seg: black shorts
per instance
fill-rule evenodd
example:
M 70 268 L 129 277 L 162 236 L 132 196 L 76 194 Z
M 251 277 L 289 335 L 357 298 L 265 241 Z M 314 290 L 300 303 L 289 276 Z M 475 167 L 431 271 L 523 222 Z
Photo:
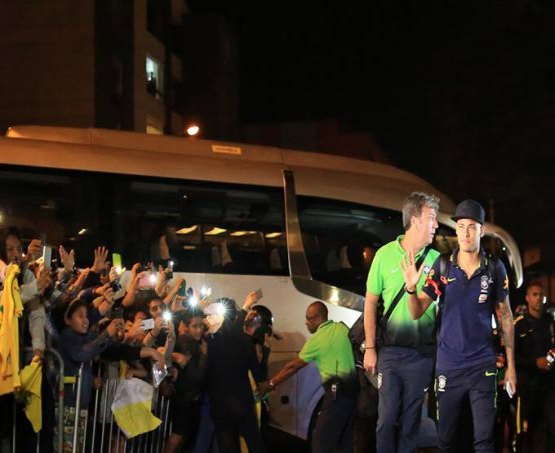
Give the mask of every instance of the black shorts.
M 172 423 L 172 434 L 182 435 L 184 443 L 194 442 L 198 430 L 200 419 L 200 400 L 185 402 L 173 399 L 170 405 L 170 416 Z

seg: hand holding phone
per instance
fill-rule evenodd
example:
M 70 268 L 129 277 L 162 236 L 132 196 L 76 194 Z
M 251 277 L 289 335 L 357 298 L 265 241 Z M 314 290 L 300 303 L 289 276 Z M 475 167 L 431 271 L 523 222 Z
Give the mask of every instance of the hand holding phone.
M 183 280 L 180 285 L 178 291 L 177 295 L 181 297 L 186 297 L 187 293 L 186 286 L 186 282 L 187 281 Z
M 51 268 L 52 254 L 52 247 L 44 245 L 43 250 L 43 256 L 42 254 L 43 261 L 43 265 L 45 269 L 49 269 Z
M 511 384 L 510 381 L 507 380 L 505 384 L 505 389 L 507 393 L 510 398 L 513 398 L 514 394 L 514 389 L 513 389 Z
M 141 321 L 141 327 L 143 331 L 146 331 L 151 330 L 154 328 L 155 324 L 154 319 L 150 318 L 151 319 L 145 319 Z

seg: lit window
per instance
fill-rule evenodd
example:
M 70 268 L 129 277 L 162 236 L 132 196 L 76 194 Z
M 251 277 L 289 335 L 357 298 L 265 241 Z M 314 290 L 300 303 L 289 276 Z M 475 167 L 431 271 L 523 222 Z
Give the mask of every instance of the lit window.
M 163 73 L 163 65 L 154 58 L 147 55 L 146 60 L 146 84 L 147 92 L 156 97 L 162 96 L 164 92 Z

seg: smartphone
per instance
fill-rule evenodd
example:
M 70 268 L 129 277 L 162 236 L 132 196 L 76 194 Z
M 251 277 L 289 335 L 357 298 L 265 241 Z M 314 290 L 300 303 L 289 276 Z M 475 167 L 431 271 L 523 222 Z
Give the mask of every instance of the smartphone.
M 255 292 L 257 300 L 261 299 L 263 296 L 263 294 L 262 289 L 259 289 Z
M 187 295 L 186 286 L 186 282 L 184 279 L 183 281 L 180 285 L 177 295 L 181 297 L 185 297 Z
M 174 262 L 171 260 L 169 260 L 167 266 L 166 274 L 166 278 L 167 280 L 171 280 L 173 277 L 173 272 Z
M 154 273 L 150 272 L 146 272 L 145 276 L 140 280 L 139 285 L 142 288 L 151 288 L 155 286 L 156 282 L 156 276 Z
M 514 392 L 514 391 L 511 385 L 510 381 L 507 381 L 505 385 L 505 389 L 507 393 L 510 398 L 513 398 Z
M 114 267 L 121 269 L 123 268 L 122 263 L 121 255 L 118 253 L 112 253 L 112 263 Z
M 150 318 L 152 319 L 146 319 L 141 321 L 141 327 L 143 331 L 145 331 L 152 330 L 154 327 L 155 326 L 154 319 Z
M 52 247 L 50 246 L 46 246 L 46 244 L 43 248 L 43 256 L 42 254 L 44 268 L 46 269 L 50 269 L 51 268 L 52 254 Z
M 112 319 L 116 319 L 123 318 L 123 307 L 121 299 L 113 304 L 110 311 L 110 316 L 108 316 Z

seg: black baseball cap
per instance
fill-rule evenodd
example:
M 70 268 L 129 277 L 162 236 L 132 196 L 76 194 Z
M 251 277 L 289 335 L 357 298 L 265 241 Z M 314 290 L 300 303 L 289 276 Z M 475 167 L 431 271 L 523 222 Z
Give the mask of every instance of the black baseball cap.
M 481 204 L 474 200 L 467 199 L 463 201 L 457 205 L 456 209 L 455 214 L 452 218 L 452 220 L 456 221 L 460 219 L 471 219 L 476 221 L 480 223 L 480 224 L 484 224 L 485 220 L 485 211 Z

